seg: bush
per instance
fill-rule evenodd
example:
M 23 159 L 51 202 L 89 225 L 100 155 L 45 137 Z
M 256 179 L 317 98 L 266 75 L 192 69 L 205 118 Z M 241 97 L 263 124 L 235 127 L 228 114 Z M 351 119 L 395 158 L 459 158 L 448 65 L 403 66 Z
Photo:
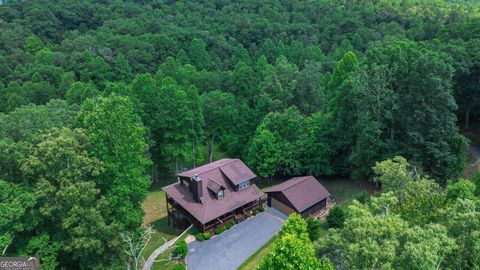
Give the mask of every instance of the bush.
M 177 264 L 171 269 L 174 270 L 186 270 L 186 267 L 182 264 Z
M 222 233 L 225 229 L 223 226 L 220 226 L 216 228 L 215 232 L 217 235 Z
M 321 227 L 322 225 L 320 221 L 310 216 L 310 217 L 307 218 L 307 230 L 311 241 L 314 241 L 320 237 L 320 233 Z
M 195 235 L 196 240 L 200 242 L 203 242 L 205 240 L 204 235 L 203 233 L 197 233 L 199 234 Z
M 182 241 L 177 244 L 175 250 L 175 255 L 183 259 L 186 257 L 188 250 L 188 246 L 184 239 Z
M 211 232 L 209 231 L 207 231 L 203 233 L 203 237 L 205 240 L 209 240 L 212 236 Z
M 257 215 L 259 212 L 258 210 L 254 210 L 253 212 L 253 216 Z
M 248 218 L 252 217 L 252 212 L 250 211 L 246 213 L 246 218 Z
M 332 228 L 342 228 L 345 220 L 345 210 L 342 208 L 338 206 L 334 206 L 334 207 L 330 209 L 329 214 L 327 217 L 327 222 L 329 227 Z
M 358 201 L 363 204 L 364 204 L 368 201 L 369 197 L 369 195 L 367 191 L 363 190 L 364 191 L 358 192 L 358 193 L 354 195 L 354 199 Z
M 234 221 L 230 221 L 226 223 L 225 226 L 227 230 L 234 226 L 235 224 L 235 222 Z
M 258 207 L 259 212 L 264 212 L 265 210 L 265 209 L 262 205 L 259 209 Z

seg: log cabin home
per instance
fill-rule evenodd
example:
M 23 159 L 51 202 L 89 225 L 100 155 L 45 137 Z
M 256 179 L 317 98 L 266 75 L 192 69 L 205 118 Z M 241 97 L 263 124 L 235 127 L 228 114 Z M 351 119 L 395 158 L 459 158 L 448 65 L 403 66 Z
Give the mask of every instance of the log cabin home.
M 241 160 L 226 158 L 177 174 L 178 182 L 163 188 L 166 194 L 168 221 L 169 225 L 182 230 L 192 224 L 200 231 L 213 230 L 217 227 L 231 220 L 233 220 L 238 223 L 246 218 L 248 212 L 259 208 L 264 202 L 264 193 L 253 183 L 257 177 Z

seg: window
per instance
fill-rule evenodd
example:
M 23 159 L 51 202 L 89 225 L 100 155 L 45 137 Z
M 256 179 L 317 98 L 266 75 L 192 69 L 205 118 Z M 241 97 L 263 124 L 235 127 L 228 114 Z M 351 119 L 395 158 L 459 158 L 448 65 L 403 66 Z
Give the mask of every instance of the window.
M 239 190 L 242 190 L 248 188 L 250 185 L 250 181 L 248 180 L 239 184 Z
M 218 197 L 218 199 L 224 198 L 224 190 L 219 190 L 221 191 L 218 191 L 217 195 Z

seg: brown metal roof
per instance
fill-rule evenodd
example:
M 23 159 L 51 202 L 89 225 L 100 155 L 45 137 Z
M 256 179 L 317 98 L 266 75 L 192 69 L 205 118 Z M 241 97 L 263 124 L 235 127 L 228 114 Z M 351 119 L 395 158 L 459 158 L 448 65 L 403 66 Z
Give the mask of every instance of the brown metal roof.
M 204 224 L 216 218 L 250 202 L 260 198 L 265 194 L 254 184 L 243 190 L 239 191 L 235 191 L 235 186 L 231 183 L 236 180 L 229 179 L 222 169 L 229 165 L 236 164 L 236 166 L 249 171 L 248 173 L 242 174 L 242 177 L 250 176 L 247 180 L 251 180 L 257 176 L 239 159 L 222 159 L 193 169 L 182 173 L 178 176 L 190 178 L 197 174 L 202 180 L 202 191 L 201 204 L 193 199 L 193 195 L 190 191 L 186 189 L 178 182 L 163 188 L 166 193 L 184 208 L 201 223 Z M 222 186 L 224 189 L 224 198 L 217 200 L 215 194 Z M 236 179 L 241 179 L 235 174 Z
M 316 178 L 312 176 L 303 176 L 301 177 L 296 177 L 286 181 L 269 189 L 266 193 L 280 192 L 284 194 L 285 196 L 298 212 L 302 212 L 312 206 L 316 204 L 326 198 L 331 196 L 330 194 L 322 184 L 320 184 Z
M 223 186 L 215 181 L 216 180 L 211 179 L 207 179 L 209 180 L 207 186 L 207 188 L 211 190 L 212 192 L 217 193 Z
M 228 178 L 234 185 L 237 185 L 248 180 L 255 178 L 257 176 L 242 162 L 243 161 L 237 160 L 233 162 L 220 167 L 220 169 Z

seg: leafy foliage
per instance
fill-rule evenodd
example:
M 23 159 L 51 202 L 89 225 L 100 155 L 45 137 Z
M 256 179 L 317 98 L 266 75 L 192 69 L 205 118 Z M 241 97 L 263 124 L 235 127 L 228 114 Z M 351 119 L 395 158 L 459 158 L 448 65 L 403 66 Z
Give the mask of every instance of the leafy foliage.
M 381 162 L 374 167 L 378 178 L 382 183 L 382 193 L 363 204 L 356 201 L 348 208 L 343 228 L 330 231 L 327 241 L 319 243 L 318 249 L 321 254 L 330 258 L 335 265 L 351 269 L 361 269 L 375 267 L 397 269 L 433 269 L 454 267 L 455 268 L 477 268 L 476 245 L 472 242 L 478 232 L 477 219 L 477 199 L 474 194 L 475 184 L 467 180 L 461 180 L 455 183 L 449 183 L 445 190 L 439 189 L 435 182 L 412 170 L 412 166 L 403 158 L 395 157 L 394 159 Z
M 342 228 L 344 224 L 346 216 L 345 211 L 342 207 L 338 206 L 335 206 L 329 210 L 329 213 L 327 217 L 327 223 L 330 228 Z
M 178 257 L 183 258 L 181 259 L 185 258 L 188 252 L 188 248 L 187 243 L 183 240 L 178 243 L 175 248 L 175 255 Z
M 299 215 L 293 212 L 289 217 L 280 232 L 279 236 L 275 241 L 272 251 L 263 259 L 258 269 L 323 269 L 333 269 L 333 268 L 328 261 L 318 260 L 315 254 L 315 250 L 313 245 L 309 238 L 307 231 L 307 222 Z
M 135 1 L 25 1 L 9 0 L 0 9 L 0 176 L 3 194 L 0 204 L 6 214 L 0 222 L 0 243 L 7 246 L 6 255 L 40 254 L 45 269 L 113 269 L 124 267 L 118 239 L 121 233 L 137 231 L 144 215 L 140 206 L 150 181 L 211 160 L 216 150 L 244 159 L 259 176 L 267 178 L 305 174 L 322 175 L 342 174 L 358 179 L 371 179 L 394 195 L 384 198 L 395 215 L 385 217 L 378 224 L 409 225 L 402 239 L 387 243 L 385 247 L 405 247 L 394 262 L 384 259 L 393 253 L 369 242 L 363 243 L 382 256 L 374 268 L 430 267 L 443 255 L 440 267 L 456 269 L 477 268 L 476 224 L 467 218 L 477 210 L 471 203 L 479 194 L 478 176 L 469 181 L 457 181 L 465 164 L 467 141 L 457 133 L 457 120 L 461 120 L 466 128 L 479 117 L 480 31 L 480 4 L 466 0 L 390 1 Z M 354 207 L 372 212 L 373 220 L 384 205 L 377 200 Z M 440 219 L 445 209 L 460 211 L 451 224 Z M 438 234 L 431 245 L 411 229 L 418 225 L 426 235 Z M 459 248 L 453 249 L 438 224 L 444 226 Z M 454 226 L 465 228 L 469 232 L 463 239 Z M 356 255 L 346 261 L 353 270 Z M 389 234 L 377 233 L 368 240 Z M 409 164 L 394 156 L 405 156 Z M 444 252 L 435 248 L 444 243 Z M 388 163 L 377 163 L 392 158 Z

